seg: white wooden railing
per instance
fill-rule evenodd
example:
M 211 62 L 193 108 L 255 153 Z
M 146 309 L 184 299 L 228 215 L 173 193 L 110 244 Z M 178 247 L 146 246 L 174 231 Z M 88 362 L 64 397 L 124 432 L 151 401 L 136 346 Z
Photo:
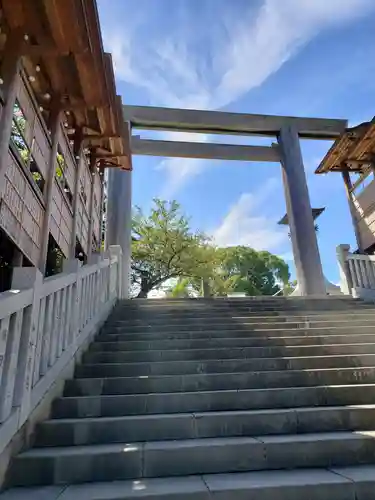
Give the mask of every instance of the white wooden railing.
M 340 274 L 340 282 L 341 290 L 343 293 L 367 300 L 375 300 L 375 256 L 371 255 L 350 253 L 350 245 L 339 245 L 337 248 L 337 252 Z
M 118 298 L 122 297 L 121 282 L 122 262 L 121 247 L 111 247 L 106 255 L 93 257 L 91 264 L 84 266 L 77 260 L 67 262 L 61 274 L 45 279 L 37 268 L 14 268 L 12 290 L 0 294 L 0 454 L 53 385 L 60 380 L 67 365 L 72 363 L 82 347 L 89 341 L 107 318 Z

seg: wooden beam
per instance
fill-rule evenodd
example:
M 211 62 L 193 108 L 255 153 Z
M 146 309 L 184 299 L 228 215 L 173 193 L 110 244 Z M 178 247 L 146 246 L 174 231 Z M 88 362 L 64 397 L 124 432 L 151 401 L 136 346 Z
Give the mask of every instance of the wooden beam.
M 373 168 L 375 167 L 375 162 L 370 160 L 348 160 L 344 162 L 344 165 L 350 168 L 353 167 L 365 167 L 367 166 Z
M 51 57 L 59 57 L 67 54 L 63 54 L 56 46 L 52 45 L 33 45 L 23 44 L 23 56 L 38 57 L 48 56 Z
M 170 141 L 164 141 L 143 139 L 133 136 L 131 140 L 131 154 L 168 157 L 193 158 L 213 159 L 222 160 L 253 161 L 260 162 L 280 162 L 279 150 L 278 146 L 269 147 L 265 146 L 252 146 L 205 143 Z
M 105 133 L 99 134 L 85 134 L 83 138 L 84 138 L 84 140 L 106 139 L 115 138 L 119 138 L 122 136 L 118 135 L 113 135 L 113 133 L 112 132 L 108 132 L 108 134 L 104 132 Z
M 121 154 L 110 153 L 106 154 L 98 154 L 96 157 L 99 159 L 105 159 L 122 158 L 127 158 L 128 156 L 129 155 Z
M 335 119 L 311 118 L 265 115 L 194 110 L 137 106 L 123 106 L 123 116 L 125 121 L 129 121 L 134 128 L 145 129 L 184 131 L 219 134 L 257 135 L 262 136 L 277 136 L 282 128 L 286 126 L 292 126 L 296 128 L 301 138 L 320 139 L 335 139 L 343 133 L 347 126 L 347 120 Z

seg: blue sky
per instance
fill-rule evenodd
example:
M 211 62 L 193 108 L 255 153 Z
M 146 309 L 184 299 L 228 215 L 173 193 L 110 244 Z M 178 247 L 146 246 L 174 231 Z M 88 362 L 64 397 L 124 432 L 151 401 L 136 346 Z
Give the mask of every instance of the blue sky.
M 98 0 L 105 49 L 113 54 L 118 92 L 126 104 L 225 110 L 235 112 L 345 118 L 353 125 L 373 118 L 375 106 L 375 0 Z M 220 246 L 241 244 L 271 251 L 291 260 L 291 247 L 286 231 L 276 223 L 286 211 L 279 165 L 237 162 L 136 157 L 133 161 L 133 202 L 147 210 L 153 198 L 177 199 L 191 218 L 193 226 L 208 232 Z M 339 174 L 316 176 L 313 172 L 329 147 L 329 142 L 302 141 L 302 146 L 312 206 L 327 208 L 319 220 L 319 244 L 325 275 L 336 283 L 338 276 L 335 253 L 336 245 L 342 243 L 354 244 L 354 236 L 342 180 Z M 230 142 L 259 143 L 251 139 L 193 134 L 159 133 L 159 138 Z M 141 131 L 141 137 L 157 137 L 149 132 Z

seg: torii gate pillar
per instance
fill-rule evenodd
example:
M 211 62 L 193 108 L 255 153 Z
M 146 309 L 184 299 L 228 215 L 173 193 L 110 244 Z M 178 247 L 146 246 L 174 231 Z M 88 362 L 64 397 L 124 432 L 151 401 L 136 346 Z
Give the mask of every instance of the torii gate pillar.
M 287 212 L 289 221 L 296 273 L 301 295 L 305 296 L 326 295 L 325 284 L 319 252 L 306 179 L 297 129 L 290 124 L 281 128 L 278 138 L 279 143 Z
M 108 186 L 107 221 L 106 249 L 111 245 L 120 245 L 122 250 L 122 294 L 125 299 L 130 298 L 130 277 L 131 255 L 131 232 L 132 198 L 132 171 L 126 171 L 115 168 L 110 168 L 108 176 Z

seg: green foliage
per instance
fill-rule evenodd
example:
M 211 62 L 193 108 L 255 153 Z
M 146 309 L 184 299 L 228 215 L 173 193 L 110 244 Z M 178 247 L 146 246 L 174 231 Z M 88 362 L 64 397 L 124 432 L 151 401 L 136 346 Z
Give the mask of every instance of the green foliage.
M 190 280 L 187 278 L 182 278 L 172 287 L 170 289 L 167 293 L 167 297 L 172 298 L 187 298 L 191 296 L 190 287 L 191 289 Z
M 292 292 L 296 289 L 297 285 L 297 280 L 293 280 L 295 281 L 291 281 L 285 284 L 283 288 L 283 295 L 286 296 L 291 295 Z
M 32 177 L 41 191 L 43 191 L 44 183 L 43 177 L 39 171 L 31 154 L 29 147 L 24 138 L 25 136 L 27 122 L 18 102 L 16 100 L 13 110 L 13 115 L 11 133 L 11 138 L 13 143 L 17 149 L 20 156 L 25 166 L 30 169 Z
M 66 167 L 65 159 L 63 155 L 62 154 L 58 152 L 57 155 L 56 160 L 57 158 L 56 172 L 56 176 L 59 180 L 63 179 L 64 175 L 64 171 Z
M 209 272 L 210 260 L 213 250 L 209 245 L 206 236 L 199 232 L 192 232 L 189 226 L 189 221 L 181 212 L 180 205 L 175 201 L 169 202 L 154 198 L 154 204 L 149 215 L 145 216 L 139 207 L 134 214 L 132 224 L 132 281 L 141 287 L 139 297 L 145 297 L 149 291 L 171 278 L 178 277 L 200 277 L 205 275 Z
M 288 266 L 281 258 L 266 251 L 257 251 L 251 248 L 243 246 L 237 246 L 217 249 L 217 259 L 219 262 L 219 267 L 216 274 L 213 278 L 210 283 L 213 295 L 221 295 L 232 292 L 240 292 L 245 293 L 250 296 L 259 295 L 272 295 L 280 290 L 279 283 L 287 283 L 289 279 L 289 271 Z
M 27 165 L 30 157 L 30 152 L 28 147 L 19 128 L 18 127 L 18 121 L 17 121 L 14 116 L 12 123 L 11 136 L 13 143 L 16 147 L 25 165 Z

